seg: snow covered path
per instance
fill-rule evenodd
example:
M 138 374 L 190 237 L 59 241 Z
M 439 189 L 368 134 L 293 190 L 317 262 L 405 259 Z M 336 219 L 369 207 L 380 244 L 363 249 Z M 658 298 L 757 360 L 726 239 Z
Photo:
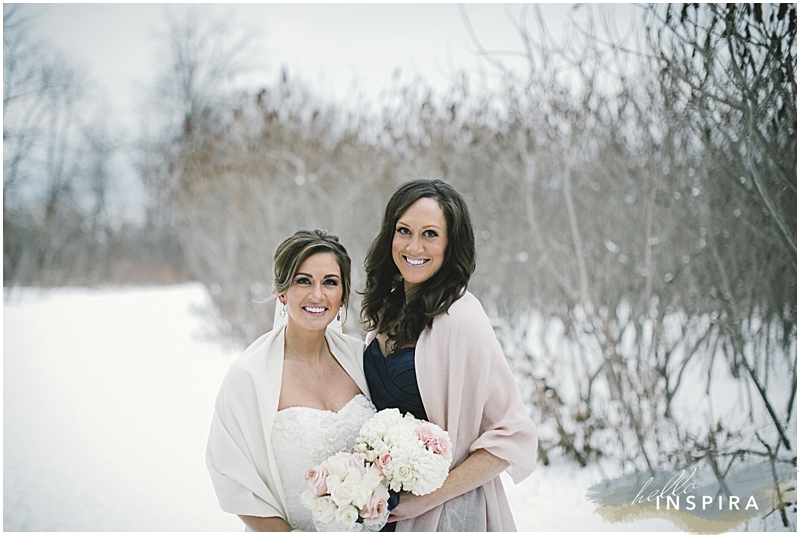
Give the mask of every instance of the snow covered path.
M 216 392 L 228 366 L 239 355 L 203 338 L 203 322 L 195 310 L 208 304 L 206 292 L 199 283 L 167 287 L 91 290 L 70 288 L 53 290 L 19 289 L 4 297 L 3 338 L 4 382 L 4 531 L 242 531 L 240 520 L 220 510 L 204 463 L 205 444 Z M 557 466 L 541 468 L 518 487 L 506 479 L 506 487 L 519 531 L 676 531 L 669 522 L 658 520 L 644 520 L 628 524 L 605 524 L 585 497 L 585 489 L 599 476 L 593 471 Z

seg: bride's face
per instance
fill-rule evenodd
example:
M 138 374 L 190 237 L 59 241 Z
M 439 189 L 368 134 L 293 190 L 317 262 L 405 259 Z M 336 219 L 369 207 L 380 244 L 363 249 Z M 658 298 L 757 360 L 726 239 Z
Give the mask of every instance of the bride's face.
M 289 288 L 280 298 L 282 303 L 287 305 L 288 321 L 303 329 L 316 331 L 323 330 L 332 322 L 343 303 L 342 299 L 343 291 L 341 277 L 341 271 L 334 255 L 330 253 L 317 253 L 306 259 L 300 266 Z

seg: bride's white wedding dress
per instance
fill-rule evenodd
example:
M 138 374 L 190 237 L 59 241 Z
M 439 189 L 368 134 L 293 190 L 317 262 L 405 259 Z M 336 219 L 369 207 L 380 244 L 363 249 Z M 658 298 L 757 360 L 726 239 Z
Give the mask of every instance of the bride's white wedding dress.
M 291 407 L 277 411 L 271 435 L 271 441 L 285 497 L 289 522 L 293 530 L 315 531 L 310 510 L 301 503 L 300 494 L 309 488 L 303 479 L 306 471 L 325 460 L 331 455 L 340 451 L 352 451 L 354 442 L 364 421 L 375 414 L 375 409 L 371 402 L 362 394 L 358 394 L 337 412 L 304 407 Z

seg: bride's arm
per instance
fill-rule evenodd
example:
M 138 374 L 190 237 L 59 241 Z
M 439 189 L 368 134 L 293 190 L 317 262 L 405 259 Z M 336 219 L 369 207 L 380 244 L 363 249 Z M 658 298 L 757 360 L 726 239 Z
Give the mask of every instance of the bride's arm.
M 392 522 L 414 518 L 449 500 L 464 494 L 493 479 L 509 466 L 508 462 L 496 456 L 484 449 L 477 449 L 467 459 L 449 473 L 442 487 L 431 493 L 420 497 L 410 493 L 403 493 L 398 506 L 391 511 L 388 522 Z
M 292 531 L 292 529 L 281 517 L 262 517 L 243 515 L 238 515 L 241 520 L 253 531 L 260 532 L 268 531 L 275 532 L 279 531 L 286 532 Z

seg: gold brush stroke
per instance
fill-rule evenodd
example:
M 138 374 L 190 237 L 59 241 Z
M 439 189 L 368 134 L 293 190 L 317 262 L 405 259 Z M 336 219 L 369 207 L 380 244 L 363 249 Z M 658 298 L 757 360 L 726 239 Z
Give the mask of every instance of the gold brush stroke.
M 751 493 L 759 502 L 759 511 L 743 509 L 747 504 L 747 499 L 740 501 L 741 510 L 734 510 L 730 511 L 723 509 L 719 517 L 711 520 L 698 517 L 691 513 L 702 512 L 701 503 L 695 503 L 696 507 L 693 511 L 671 509 L 667 510 L 665 504 L 661 503 L 661 508 L 657 510 L 654 502 L 644 502 L 640 504 L 627 504 L 622 506 L 600 505 L 594 511 L 600 515 L 604 521 L 612 523 L 627 523 L 644 519 L 662 519 L 670 522 L 683 531 L 701 534 L 715 535 L 729 531 L 756 517 L 763 517 L 773 511 L 778 505 L 778 499 L 776 489 L 772 484 L 758 489 Z M 796 500 L 796 488 L 785 480 L 780 482 L 782 489 L 782 497 L 784 503 Z M 767 502 L 771 503 L 770 507 L 760 507 Z M 716 496 L 714 504 L 718 504 Z
M 684 510 L 667 509 L 656 510 L 655 507 L 644 509 L 639 504 L 632 504 L 620 507 L 608 506 L 600 506 L 594 511 L 600 514 L 604 521 L 613 523 L 622 522 L 626 523 L 644 519 L 662 519 L 670 522 L 682 531 L 703 534 L 720 534 L 731 530 L 756 516 L 749 512 L 732 510 L 729 514 L 724 514 L 722 519 L 709 520 L 697 517 Z

